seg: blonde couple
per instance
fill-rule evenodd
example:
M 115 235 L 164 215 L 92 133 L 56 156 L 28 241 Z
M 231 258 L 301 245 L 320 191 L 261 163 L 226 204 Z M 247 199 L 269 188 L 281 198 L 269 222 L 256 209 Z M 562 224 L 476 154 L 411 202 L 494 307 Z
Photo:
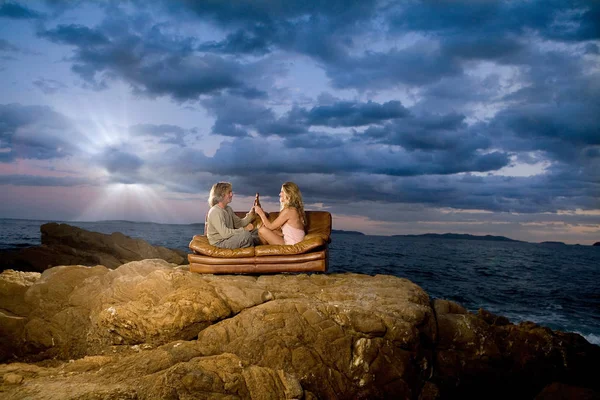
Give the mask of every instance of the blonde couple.
M 280 193 L 280 214 L 271 222 L 261 207 L 256 204 L 244 218 L 237 217 L 229 205 L 233 198 L 232 184 L 225 182 L 218 182 L 211 189 L 208 202 L 210 207 L 206 222 L 206 233 L 210 244 L 217 247 L 230 249 L 244 247 L 249 247 L 261 244 L 270 244 L 281 245 L 286 244 L 293 245 L 303 240 L 305 235 L 306 219 L 301 193 L 297 185 L 292 182 L 287 182 L 282 185 Z M 257 230 L 252 222 L 258 214 L 263 224 Z

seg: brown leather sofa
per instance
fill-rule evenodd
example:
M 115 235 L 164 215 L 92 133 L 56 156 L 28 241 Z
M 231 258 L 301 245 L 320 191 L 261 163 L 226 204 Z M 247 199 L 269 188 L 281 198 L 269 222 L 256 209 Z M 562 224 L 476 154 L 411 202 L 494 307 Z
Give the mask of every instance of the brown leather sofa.
M 210 245 L 205 235 L 195 235 L 189 245 L 193 253 L 188 255 L 190 266 L 190 271 L 200 273 L 220 274 L 253 273 L 302 272 L 325 272 L 328 267 L 328 245 L 330 241 L 332 218 L 330 213 L 325 211 L 306 211 L 307 223 L 307 233 L 303 241 L 294 245 L 262 245 L 254 247 L 234 249 L 224 249 Z M 270 212 L 269 217 L 271 222 L 278 216 L 279 212 Z M 236 212 L 237 216 L 244 217 L 245 213 Z

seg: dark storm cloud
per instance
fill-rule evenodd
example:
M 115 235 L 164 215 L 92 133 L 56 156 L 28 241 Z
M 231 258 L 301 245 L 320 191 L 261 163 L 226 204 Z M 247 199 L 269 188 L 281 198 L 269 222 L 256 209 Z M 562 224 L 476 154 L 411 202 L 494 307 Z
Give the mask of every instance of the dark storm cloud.
M 255 23 L 268 24 L 282 20 L 296 21 L 305 18 L 326 18 L 334 20 L 337 24 L 344 25 L 354 21 L 369 18 L 374 12 L 376 5 L 376 1 L 368 0 L 334 0 L 327 2 L 323 2 L 311 0 L 297 0 L 259 1 L 245 0 L 233 2 L 224 2 L 217 0 L 211 0 L 200 3 L 193 1 L 186 1 L 177 6 L 173 6 L 171 2 L 165 0 L 165 5 L 171 10 L 175 12 L 185 9 L 192 11 L 201 17 L 208 17 L 223 25 L 229 26 L 244 25 Z
M 57 28 L 39 32 L 38 35 L 57 43 L 61 43 L 81 47 L 89 47 L 108 44 L 109 40 L 105 35 L 97 30 L 88 28 L 86 26 L 74 24 L 68 25 L 59 25 Z
M 573 2 L 555 1 L 544 1 L 514 2 L 497 0 L 493 1 L 474 2 L 466 0 L 452 1 L 451 8 L 442 2 L 422 1 L 399 3 L 396 12 L 390 14 L 390 27 L 395 30 L 406 31 L 419 31 L 448 36 L 459 35 L 471 36 L 476 35 L 482 36 L 487 32 L 493 40 L 497 40 L 497 34 L 504 34 L 510 41 L 510 35 L 521 35 L 531 31 L 536 32 L 546 39 L 559 40 L 575 40 L 580 41 L 600 38 L 600 5 L 595 1 L 577 1 Z
M 10 149 L 3 158 L 9 162 L 16 158 L 26 158 L 43 159 L 60 158 L 74 153 L 76 149 L 69 138 L 76 134 L 69 119 L 45 106 L 23 106 L 19 104 L 0 105 L 0 148 Z
M 131 84 L 135 93 L 152 97 L 165 95 L 181 101 L 197 99 L 202 94 L 218 93 L 228 89 L 235 90 L 244 95 L 258 96 L 261 92 L 243 82 L 242 77 L 251 78 L 239 62 L 212 54 L 193 54 L 194 38 L 178 36 L 163 28 L 144 15 L 139 15 L 131 21 L 121 10 L 113 8 L 103 23 L 93 28 L 80 25 L 61 25 L 52 29 L 40 29 L 38 35 L 58 43 L 73 45 L 72 70 L 79 75 L 92 87 L 99 89 L 106 88 L 112 79 L 121 79 Z
M 335 88 L 386 89 L 400 84 L 417 86 L 437 83 L 446 78 L 463 76 L 464 61 L 475 59 L 510 60 L 528 51 L 525 39 L 531 30 L 553 40 L 588 40 L 598 37 L 599 23 L 594 18 L 600 7 L 596 2 L 565 3 L 561 2 L 453 2 L 450 8 L 445 3 L 427 2 L 393 3 L 333 1 L 324 3 L 312 2 L 212 2 L 162 2 L 163 10 L 178 18 L 190 19 L 190 12 L 202 21 L 211 23 L 225 31 L 224 40 L 203 41 L 203 37 L 184 37 L 174 35 L 142 14 L 127 16 L 119 7 L 107 6 L 109 16 L 99 27 L 91 28 L 75 25 L 64 25 L 40 33 L 50 38 L 75 45 L 74 70 L 97 87 L 107 86 L 97 75 L 115 76 L 132 83 L 137 92 L 149 95 L 169 95 L 180 101 L 197 99 L 199 95 L 218 93 L 228 89 L 243 93 L 257 93 L 245 78 L 249 66 L 218 55 L 227 54 L 234 56 L 261 55 L 281 50 L 305 54 L 320 62 Z M 361 34 L 372 32 L 375 26 L 393 36 L 411 32 L 420 32 L 431 38 L 400 49 L 357 51 L 356 44 Z M 156 4 L 143 4 L 153 10 Z M 133 17 L 135 24 L 128 22 Z
M 92 87 L 99 89 L 106 88 L 112 78 L 122 79 L 132 84 L 135 91 L 149 96 L 168 95 L 179 101 L 192 100 L 203 94 L 213 94 L 228 90 L 244 95 L 256 96 L 265 93 L 248 83 L 257 74 L 266 73 L 247 64 L 217 54 L 243 55 L 248 54 L 260 55 L 280 49 L 303 53 L 327 63 L 343 62 L 339 69 L 354 68 L 363 72 L 375 67 L 369 61 L 372 55 L 354 60 L 348 59 L 347 54 L 353 43 L 352 37 L 367 29 L 369 20 L 376 11 L 376 1 L 335 1 L 324 3 L 310 2 L 276 3 L 236 2 L 232 4 L 221 2 L 164 4 L 169 13 L 188 18 L 190 9 L 199 18 L 232 30 L 223 41 L 203 41 L 201 37 L 186 37 L 174 35 L 169 29 L 170 23 L 155 24 L 146 13 L 127 15 L 118 6 L 106 5 L 107 17 L 103 23 L 93 28 L 75 24 L 40 30 L 39 35 L 53 41 L 75 46 L 72 69 Z M 391 62 L 412 61 L 410 53 L 407 57 L 392 57 Z M 387 70 L 382 74 L 393 75 L 392 66 L 387 63 Z M 405 79 L 419 80 L 418 76 L 413 74 Z M 144 3 L 144 7 L 154 8 L 155 4 Z M 411 75 L 408 67 L 402 75 Z M 203 53 L 193 53 L 196 49 Z
M 598 73 L 587 74 L 553 75 L 540 70 L 540 75 L 548 77 L 549 82 L 538 78 L 532 79 L 532 84 L 511 95 L 510 99 L 517 104 L 505 108 L 497 113 L 486 128 L 489 135 L 493 135 L 494 139 L 500 146 L 513 151 L 533 151 L 538 150 L 546 152 L 549 159 L 573 164 L 584 168 L 589 160 L 581 155 L 589 149 L 600 144 L 600 115 L 597 111 L 600 103 L 600 90 L 595 83 L 600 77 Z
M 339 147 L 344 144 L 344 140 L 340 137 L 331 134 L 312 132 L 303 134 L 290 136 L 285 138 L 284 145 L 289 148 L 304 148 L 308 149 L 315 148 L 326 148 L 330 149 Z
M 363 210 L 365 214 L 373 216 L 380 220 L 391 220 L 387 212 L 393 210 L 393 204 L 398 203 L 421 205 L 420 207 L 433 207 L 500 212 L 533 213 L 547 212 L 551 213 L 567 209 L 573 210 L 577 207 L 585 209 L 593 209 L 598 206 L 591 206 L 589 201 L 593 199 L 590 185 L 584 185 L 573 191 L 557 196 L 554 183 L 555 175 L 516 178 L 512 177 L 490 176 L 485 177 L 468 175 L 456 176 L 389 177 L 378 175 L 355 173 L 357 174 L 312 176 L 300 175 L 281 175 L 280 179 L 296 181 L 307 201 L 326 204 L 337 209 L 339 205 L 350 204 L 359 201 L 371 201 L 376 203 Z M 377 208 L 380 214 L 377 218 Z
M 410 176 L 432 174 L 450 174 L 473 171 L 483 172 L 494 171 L 509 164 L 508 156 L 502 152 L 479 153 L 467 150 L 406 151 L 401 149 L 394 150 L 387 146 L 371 145 L 338 137 L 310 133 L 279 141 L 270 141 L 261 137 L 254 138 L 246 137 L 223 142 L 213 157 L 200 156 L 194 157 L 192 150 L 170 151 L 167 157 L 177 162 L 160 162 L 176 171 L 195 169 L 206 173 L 250 177 L 273 172 L 291 174 L 331 174 L 366 173 L 391 176 Z
M 67 187 L 84 185 L 90 183 L 87 179 L 78 177 L 61 177 L 45 176 L 23 175 L 17 175 L 14 174 L 10 175 L 0 175 L 0 185 L 27 186 L 52 186 Z
M 228 35 L 225 40 L 219 42 L 213 41 L 204 43 L 198 46 L 198 51 L 232 54 L 248 54 L 263 55 L 270 52 L 269 46 L 272 42 L 274 32 L 263 25 L 259 25 L 247 30 L 239 30 Z
M 235 137 L 248 136 L 251 129 L 264 136 L 275 135 L 286 137 L 308 133 L 309 128 L 313 126 L 325 126 L 333 128 L 342 127 L 359 127 L 374 124 L 381 124 L 391 120 L 407 117 L 411 113 L 398 101 L 391 101 L 381 104 L 370 101 L 366 102 L 334 101 L 330 104 L 317 106 L 307 109 L 296 105 L 281 117 L 277 117 L 273 110 L 264 106 L 262 101 L 254 101 L 233 96 L 216 96 L 201 103 L 217 119 L 211 131 L 219 135 Z M 299 140 L 294 140 L 295 146 L 299 145 Z
M 370 127 L 360 134 L 355 134 L 356 140 L 365 140 L 390 145 L 398 145 L 409 151 L 443 151 L 455 153 L 457 159 L 474 154 L 478 150 L 487 150 L 491 147 L 492 142 L 485 133 L 485 128 L 475 129 L 467 126 L 464 115 L 451 113 L 452 114 L 440 115 L 424 114 L 420 116 L 414 116 L 376 127 Z
M 248 130 L 254 128 L 260 123 L 275 122 L 275 115 L 273 111 L 263 105 L 263 102 L 257 102 L 235 96 L 223 95 L 221 96 L 213 96 L 212 98 L 202 101 L 203 106 L 208 110 L 209 114 L 213 115 L 216 119 L 215 123 L 212 128 L 212 133 L 220 135 L 234 137 L 241 137 L 250 135 Z
M 367 103 L 345 102 L 342 101 L 332 105 L 318 106 L 313 108 L 305 114 L 308 125 L 319 125 L 333 127 L 355 127 L 367 125 L 374 123 L 380 123 L 391 119 L 402 118 L 409 115 L 409 111 L 398 101 L 390 101 L 383 104 L 379 104 L 369 101 Z
M 334 87 L 341 88 L 375 89 L 379 90 L 397 86 L 401 84 L 412 85 L 424 85 L 434 83 L 445 77 L 459 76 L 464 72 L 461 66 L 455 59 L 447 57 L 438 51 L 436 47 L 425 44 L 418 44 L 402 50 L 392 49 L 386 52 L 368 52 L 361 56 L 349 57 L 334 64 L 326 65 L 326 72 Z
M 503 110 L 496 115 L 493 122 L 501 124 L 503 128 L 519 137 L 535 140 L 555 139 L 563 142 L 567 142 L 577 146 L 600 145 L 600 116 L 597 109 L 585 104 L 565 104 L 558 106 L 549 104 L 541 105 L 524 105 L 517 108 L 511 108 Z
M 2 17 L 14 19 L 37 19 L 42 17 L 42 14 L 31 9 L 27 7 L 16 3 L 10 2 L 4 2 L 0 7 L 0 18 Z

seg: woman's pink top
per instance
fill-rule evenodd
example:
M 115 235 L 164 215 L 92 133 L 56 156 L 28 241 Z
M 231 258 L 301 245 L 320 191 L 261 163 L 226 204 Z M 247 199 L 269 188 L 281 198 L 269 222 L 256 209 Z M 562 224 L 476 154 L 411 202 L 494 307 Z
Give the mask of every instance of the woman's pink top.
M 305 238 L 305 233 L 303 229 L 295 228 L 286 223 L 281 227 L 283 233 L 284 241 L 285 245 L 292 245 L 300 242 Z

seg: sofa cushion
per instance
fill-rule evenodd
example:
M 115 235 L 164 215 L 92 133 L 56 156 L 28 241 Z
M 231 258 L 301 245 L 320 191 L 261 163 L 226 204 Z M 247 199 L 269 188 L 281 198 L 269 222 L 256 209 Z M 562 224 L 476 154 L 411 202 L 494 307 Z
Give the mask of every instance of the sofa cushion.
M 331 231 L 332 227 L 332 217 L 330 213 L 326 211 L 306 211 L 307 221 L 307 237 L 313 235 L 317 235 L 321 237 L 328 243 L 330 242 Z
M 202 235 L 195 235 L 189 245 L 189 248 L 196 252 L 196 253 L 208 256 L 222 258 L 236 258 L 253 257 L 255 254 L 255 248 L 253 247 L 230 249 L 220 248 L 210 244 L 207 237 Z
M 332 223 L 332 218 L 330 213 L 326 211 L 306 211 L 307 225 L 306 230 L 307 236 L 320 236 L 325 242 L 329 243 L 330 239 Z M 271 222 L 275 220 L 278 216 L 280 212 L 277 211 L 269 213 L 268 217 Z M 245 213 L 238 212 L 237 214 L 241 217 L 245 216 Z M 255 226 L 260 226 L 261 222 L 257 224 L 255 221 Z M 256 219 L 260 222 L 260 217 Z
M 318 248 L 326 244 L 322 237 L 317 235 L 310 237 L 307 235 L 304 240 L 294 245 L 261 245 L 255 247 L 255 255 L 258 256 L 290 255 L 296 254 L 300 254 L 308 252 Z

